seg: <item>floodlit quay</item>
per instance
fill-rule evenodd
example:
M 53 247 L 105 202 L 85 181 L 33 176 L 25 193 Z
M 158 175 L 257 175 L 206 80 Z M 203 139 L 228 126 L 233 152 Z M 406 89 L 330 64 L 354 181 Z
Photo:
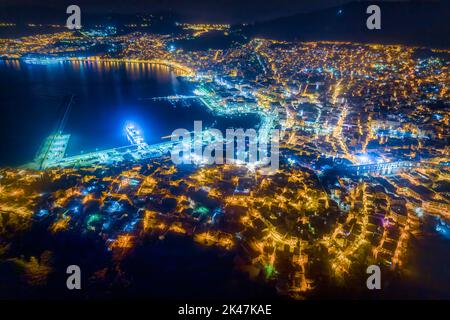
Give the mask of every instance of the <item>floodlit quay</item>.
M 33 169 L 42 169 L 58 167 L 76 167 L 91 166 L 101 164 L 112 164 L 124 161 L 136 161 L 165 156 L 180 142 L 174 141 L 163 142 L 149 145 L 143 141 L 142 134 L 137 132 L 135 137 L 129 140 L 132 145 L 104 150 L 96 151 L 69 157 L 65 157 L 65 150 L 69 142 L 70 135 L 64 135 L 60 132 L 47 138 L 37 156 L 33 162 L 24 166 Z M 261 118 L 259 133 L 261 139 L 267 143 L 270 137 L 270 131 L 276 127 L 278 116 L 278 111 L 276 110 L 269 112 L 257 106 L 239 108 L 239 109 L 221 105 L 218 102 L 214 92 L 208 91 L 206 84 L 200 84 L 200 90 L 196 90 L 198 96 L 189 96 L 189 98 L 196 98 L 200 100 L 206 108 L 219 115 L 234 116 L 245 114 L 255 114 Z M 157 97 L 154 99 L 184 99 L 184 96 L 169 96 L 167 97 Z M 135 130 L 132 125 L 126 127 L 127 132 Z M 201 144 L 207 144 L 209 139 L 205 139 Z M 227 144 L 226 139 L 223 144 Z M 207 131 L 203 134 L 207 135 Z

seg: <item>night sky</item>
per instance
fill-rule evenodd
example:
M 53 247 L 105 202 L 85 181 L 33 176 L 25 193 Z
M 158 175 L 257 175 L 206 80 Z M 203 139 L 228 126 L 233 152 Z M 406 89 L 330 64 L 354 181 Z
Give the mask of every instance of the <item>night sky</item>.
M 2 0 L 0 4 L 0 8 L 11 6 L 20 7 L 25 9 L 34 6 L 41 6 L 50 7 L 54 9 L 72 4 L 76 4 L 80 6 L 83 12 L 108 13 L 126 13 L 147 12 L 172 11 L 180 15 L 187 21 L 191 20 L 197 22 L 227 22 L 231 23 L 242 22 L 249 22 L 270 19 L 302 12 L 311 11 L 344 4 L 353 0 L 275 0 L 271 1 L 267 0 L 123 0 L 119 1 L 115 0 L 16 0 Z M 380 0 L 383 1 L 409 1 L 407 0 Z

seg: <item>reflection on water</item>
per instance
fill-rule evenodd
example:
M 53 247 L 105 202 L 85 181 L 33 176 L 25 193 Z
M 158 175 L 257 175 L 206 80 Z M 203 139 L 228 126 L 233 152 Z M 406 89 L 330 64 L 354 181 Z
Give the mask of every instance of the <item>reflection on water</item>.
M 255 117 L 245 117 L 239 120 L 218 119 L 197 102 L 192 102 L 190 107 L 186 108 L 180 103 L 174 106 L 166 101 L 155 101 L 145 98 L 178 94 L 191 95 L 191 88 L 178 80 L 177 73 L 166 66 L 136 63 L 101 62 L 87 61 L 62 62 L 46 65 L 33 65 L 13 60 L 0 62 L 0 104 L 2 112 L 0 131 L 5 143 L 0 146 L 1 159 L 0 165 L 18 165 L 30 161 L 34 156 L 41 142 L 53 129 L 58 121 L 60 105 L 67 94 L 75 94 L 76 98 L 65 131 L 72 134 L 67 154 L 77 154 L 81 152 L 120 146 L 127 144 L 124 128 L 126 122 L 131 121 L 138 124 L 143 130 L 146 141 L 150 143 L 160 142 L 162 137 L 170 135 L 175 128 L 193 129 L 194 120 L 202 120 L 205 127 L 217 122 L 219 126 L 251 127 L 257 124 Z

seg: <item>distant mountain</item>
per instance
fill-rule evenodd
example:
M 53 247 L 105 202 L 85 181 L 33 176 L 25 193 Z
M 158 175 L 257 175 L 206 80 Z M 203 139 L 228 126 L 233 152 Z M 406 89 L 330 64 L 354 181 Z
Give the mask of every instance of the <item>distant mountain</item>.
M 442 1 L 378 2 L 356 2 L 341 6 L 308 13 L 301 13 L 290 16 L 252 24 L 245 27 L 243 31 L 248 37 L 263 37 L 284 40 L 297 40 L 301 41 L 324 40 L 351 41 L 370 43 L 382 43 L 391 44 L 395 43 L 450 48 L 450 1 L 444 0 Z M 369 30 L 366 26 L 366 21 L 369 16 L 366 12 L 367 7 L 372 4 L 378 4 L 381 9 L 381 30 Z
M 97 13 L 82 10 L 81 15 L 81 22 L 83 26 L 87 28 L 99 25 L 110 25 L 122 28 L 124 32 L 135 31 L 144 31 L 160 33 L 176 33 L 182 29 L 176 26 L 175 22 L 180 20 L 176 13 L 169 11 L 163 11 L 150 13 L 134 14 L 124 14 L 112 12 Z M 14 28 L 0 28 L 0 37 L 11 37 L 20 36 L 38 33 L 55 31 L 57 29 L 29 28 L 26 25 L 30 23 L 37 24 L 56 24 L 64 26 L 69 15 L 66 12 L 66 6 L 63 4 L 56 4 L 50 7 L 37 5 L 29 6 L 11 6 L 0 9 L 0 21 L 16 23 L 18 25 Z M 136 27 L 128 29 L 123 25 L 134 24 L 138 25 L 145 24 L 151 26 L 142 28 Z
M 0 17 L 1 21 L 8 22 L 13 22 L 19 24 L 36 23 L 59 24 L 65 23 L 68 15 L 65 13 L 67 6 L 62 5 L 58 5 L 54 7 L 48 7 L 40 5 L 29 5 L 25 6 L 15 5 L 10 6 L 2 7 L 0 11 Z
M 0 21 L 5 22 L 13 22 L 19 24 L 26 24 L 30 23 L 41 24 L 65 24 L 69 14 L 66 13 L 67 5 L 63 3 L 49 6 L 37 5 L 17 5 L 4 7 L 0 9 Z M 115 24 L 125 24 L 138 23 L 142 22 L 142 18 L 151 18 L 152 22 L 156 24 L 169 23 L 173 23 L 180 19 L 173 11 L 163 11 L 147 13 L 135 13 L 137 14 L 110 12 L 106 7 L 105 11 L 100 13 L 86 10 L 82 6 L 81 11 L 82 24 L 88 26 L 108 23 Z

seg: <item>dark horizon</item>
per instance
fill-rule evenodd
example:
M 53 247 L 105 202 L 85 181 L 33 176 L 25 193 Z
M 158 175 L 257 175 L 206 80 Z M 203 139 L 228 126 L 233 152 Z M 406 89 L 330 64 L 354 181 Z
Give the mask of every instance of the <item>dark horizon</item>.
M 170 12 L 180 16 L 185 22 L 220 23 L 228 23 L 232 24 L 247 23 L 269 20 L 301 13 L 317 11 L 333 7 L 342 6 L 352 2 L 374 2 L 367 0 L 299 0 L 295 1 L 283 0 L 274 2 L 253 0 L 240 1 L 234 0 L 219 0 L 215 1 L 203 0 L 155 0 L 132 0 L 126 2 L 106 0 L 97 0 L 91 1 L 79 0 L 76 4 L 80 6 L 83 13 L 94 14 L 128 14 Z M 14 18 L 19 13 L 16 9 L 20 7 L 31 12 L 20 12 L 20 16 L 31 14 L 38 8 L 43 10 L 47 8 L 51 11 L 56 11 L 74 3 L 68 0 L 58 1 L 45 0 L 38 2 L 30 0 L 5 0 L 0 6 L 3 10 L 2 19 L 10 15 Z M 380 0 L 375 2 L 439 2 L 438 0 L 424 1 L 400 0 Z

